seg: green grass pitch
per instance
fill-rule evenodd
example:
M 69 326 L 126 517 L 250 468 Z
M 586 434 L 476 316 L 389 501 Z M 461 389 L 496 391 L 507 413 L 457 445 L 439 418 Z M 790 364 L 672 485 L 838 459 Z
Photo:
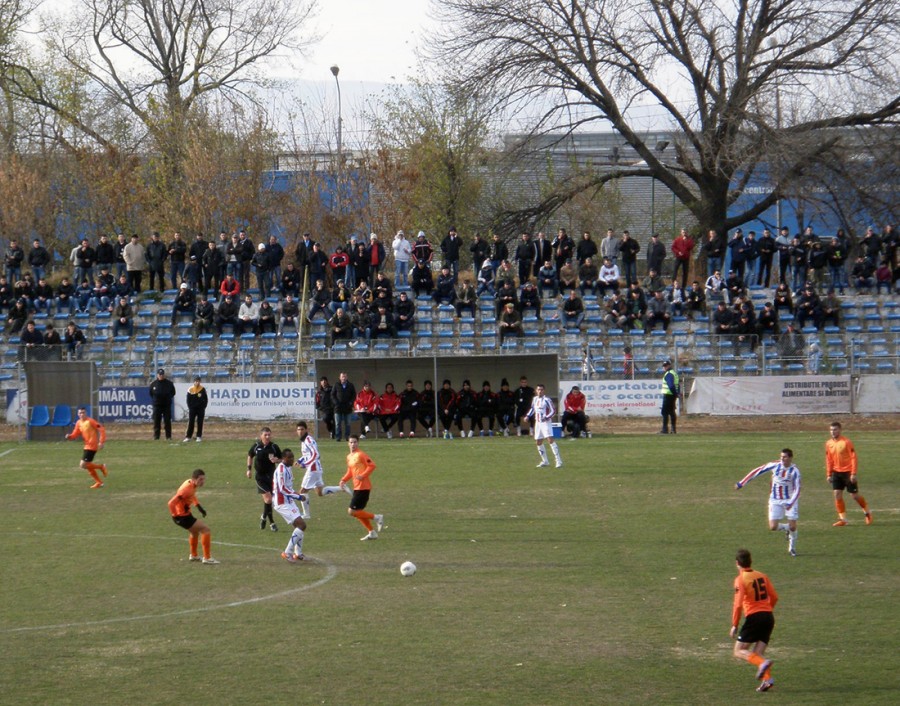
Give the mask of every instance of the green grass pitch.
M 846 431 L 861 455 L 860 484 L 876 518 L 871 527 L 848 498 L 849 527 L 832 528 L 835 512 L 823 471 L 823 433 L 624 435 L 560 442 L 565 468 L 536 469 L 537 455 L 529 438 L 362 441 L 377 464 L 370 510 L 386 514 L 387 528 L 376 542 L 359 542 L 365 530 L 346 514 L 348 495 L 314 498 L 304 551 L 318 562 L 291 566 L 279 557 L 289 534 L 259 530 L 260 500 L 242 471 L 255 428 L 248 425 L 246 439 L 187 445 L 117 440 L 115 427 L 98 459 L 111 467 L 106 488 L 90 492 L 88 474 L 77 468 L 81 443 L 0 444 L 0 559 L 3 600 L 0 616 L 0 701 L 4 704 L 730 704 L 895 704 L 900 690 L 898 611 L 897 434 Z M 769 656 L 775 659 L 775 690 L 760 696 L 751 666 L 733 659 L 728 635 L 735 550 L 742 545 L 753 551 L 754 566 L 769 574 L 781 597 Z M 792 446 L 803 477 L 797 559 L 787 555 L 785 536 L 766 527 L 767 478 L 735 492 L 733 484 L 754 466 L 775 459 L 783 446 Z M 165 503 L 196 466 L 209 475 L 198 497 L 209 513 L 216 567 L 187 562 L 187 533 L 171 523 Z M 339 481 L 347 445 L 324 440 L 321 444 L 327 484 Z M 289 424 L 274 427 L 278 444 L 296 447 Z M 398 566 L 408 558 L 419 566 L 414 578 L 401 577 Z

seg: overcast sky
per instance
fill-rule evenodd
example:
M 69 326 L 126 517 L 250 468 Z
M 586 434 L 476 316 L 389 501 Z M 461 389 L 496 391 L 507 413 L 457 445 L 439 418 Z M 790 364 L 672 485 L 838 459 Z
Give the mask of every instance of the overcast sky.
M 302 62 L 300 79 L 333 81 L 329 69 L 335 64 L 340 67 L 339 77 L 342 83 L 361 81 L 385 83 L 404 82 L 415 69 L 414 53 L 428 25 L 428 0 L 322 0 L 316 25 L 323 39 L 309 51 L 309 60 Z

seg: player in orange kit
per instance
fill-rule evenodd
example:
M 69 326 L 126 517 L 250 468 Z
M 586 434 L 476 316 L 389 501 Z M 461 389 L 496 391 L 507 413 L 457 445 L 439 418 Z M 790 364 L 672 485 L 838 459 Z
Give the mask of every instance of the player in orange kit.
M 211 533 L 206 523 L 194 517 L 191 512 L 192 506 L 196 506 L 201 514 L 205 518 L 207 513 L 196 498 L 196 489 L 204 485 L 206 476 L 205 472 L 201 469 L 197 469 L 192 472 L 191 478 L 182 483 L 177 492 L 167 503 L 174 523 L 190 532 L 189 543 L 190 549 L 189 562 L 201 561 L 205 564 L 219 564 L 220 562 L 211 557 Z M 202 545 L 203 555 L 202 559 L 197 553 L 198 541 Z
M 852 442 L 846 437 L 842 435 L 842 425 L 836 421 L 831 423 L 830 430 L 831 437 L 825 444 L 827 482 L 831 484 L 834 494 L 834 501 L 838 514 L 838 520 L 832 525 L 838 527 L 847 525 L 845 504 L 843 498 L 843 489 L 847 490 L 864 511 L 866 525 L 872 524 L 872 516 L 865 499 L 859 494 L 857 482 L 857 456 Z
M 774 684 L 771 674 L 772 660 L 763 658 L 775 624 L 773 611 L 778 599 L 775 589 L 766 575 L 751 568 L 752 560 L 750 552 L 745 549 L 738 549 L 735 561 L 740 572 L 734 581 L 734 595 L 730 635 L 737 640 L 734 647 L 734 656 L 757 667 L 757 679 L 763 681 L 756 690 L 762 692 L 769 690 Z M 746 617 L 739 631 L 738 626 L 742 614 Z
M 370 476 L 376 467 L 371 458 L 364 452 L 359 450 L 359 437 L 352 435 L 348 438 L 348 445 L 350 452 L 347 456 L 347 470 L 340 482 L 340 488 L 345 490 L 347 481 L 353 480 L 353 493 L 347 513 L 358 519 L 368 531 L 367 535 L 361 538 L 361 541 L 373 540 L 378 538 L 378 533 L 384 529 L 384 519 L 382 514 L 373 514 L 365 510 L 372 488 Z M 376 525 L 373 529 L 372 520 Z
M 98 489 L 104 485 L 97 473 L 98 469 L 106 477 L 108 473 L 107 467 L 103 464 L 97 464 L 93 462 L 96 454 L 104 446 L 106 439 L 106 434 L 104 426 L 89 416 L 85 407 L 78 407 L 77 412 L 78 419 L 75 423 L 73 431 L 64 438 L 71 441 L 81 436 L 84 440 L 83 455 L 79 466 L 87 471 L 95 481 L 89 488 Z

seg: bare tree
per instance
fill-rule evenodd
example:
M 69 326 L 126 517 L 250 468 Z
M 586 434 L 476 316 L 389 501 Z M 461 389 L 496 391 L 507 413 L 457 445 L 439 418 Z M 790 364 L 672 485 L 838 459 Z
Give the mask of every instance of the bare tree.
M 549 194 L 533 216 L 548 213 L 578 194 L 623 176 L 649 176 L 666 185 L 704 228 L 728 229 L 753 219 L 791 192 L 792 185 L 833 155 L 853 129 L 896 123 L 900 105 L 896 43 L 900 6 L 898 0 L 578 0 L 444 0 L 435 5 L 442 33 L 434 38 L 432 59 L 465 86 L 488 92 L 511 104 L 548 106 L 531 125 L 534 133 L 551 130 L 574 131 L 603 121 L 640 155 L 636 165 L 616 165 L 602 173 L 576 175 L 566 187 Z M 666 162 L 646 137 L 646 110 L 674 134 L 675 160 Z M 730 212 L 748 183 L 765 171 L 773 189 L 751 204 Z
M 488 104 L 478 92 L 459 92 L 439 83 L 414 78 L 409 84 L 391 87 L 377 101 L 373 101 L 368 115 L 375 137 L 378 183 L 382 196 L 392 201 L 395 222 L 383 226 L 423 228 L 435 235 L 455 226 L 463 233 L 471 234 L 479 222 L 477 208 L 482 187 L 479 167 L 486 159 L 486 149 L 493 117 Z
M 139 136 L 163 163 L 160 172 L 165 188 L 175 188 L 183 175 L 185 148 L 193 120 L 202 114 L 203 103 L 213 96 L 239 101 L 248 100 L 247 87 L 262 80 L 256 71 L 263 60 L 278 53 L 302 49 L 304 41 L 299 34 L 316 7 L 315 0 L 80 0 L 68 15 L 49 21 L 44 30 L 48 56 L 71 75 L 83 88 L 77 100 L 65 91 L 68 84 L 50 80 L 45 74 L 21 65 L 15 74 L 19 95 L 53 112 L 97 144 L 109 149 L 121 148 L 117 135 L 121 122 L 105 118 L 117 108 L 144 131 Z

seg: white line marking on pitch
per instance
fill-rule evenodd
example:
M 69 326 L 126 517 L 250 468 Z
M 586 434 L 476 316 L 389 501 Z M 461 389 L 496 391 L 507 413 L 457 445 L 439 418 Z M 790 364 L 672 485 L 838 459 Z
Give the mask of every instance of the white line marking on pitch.
M 18 449 L 12 448 L 0 453 L 0 458 L 1 458 Z
M 99 620 L 45 625 L 7 629 L 1 629 L 0 633 L 16 633 L 54 630 L 115 624 L 204 613 L 222 609 L 238 607 L 276 599 L 318 588 L 333 579 L 337 574 L 337 569 L 333 564 L 312 560 L 317 564 L 324 564 L 327 570 L 326 575 L 313 583 L 280 592 L 227 603 L 163 613 L 111 618 Z M 121 535 L 103 535 L 107 538 L 145 539 L 183 542 L 183 538 Z M 271 547 L 222 542 L 216 542 L 217 545 L 230 547 L 256 549 L 267 551 L 273 551 Z M 67 534 L 71 537 L 96 538 L 96 535 L 84 534 Z M 42 532 L 11 534 L 20 534 L 53 536 L 53 533 Z

